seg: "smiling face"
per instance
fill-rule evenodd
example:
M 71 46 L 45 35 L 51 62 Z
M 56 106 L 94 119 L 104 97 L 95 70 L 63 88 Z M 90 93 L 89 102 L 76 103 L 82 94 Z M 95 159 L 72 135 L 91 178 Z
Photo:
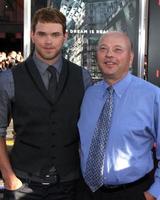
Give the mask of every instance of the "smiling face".
M 59 57 L 61 53 L 61 50 L 65 41 L 67 38 L 67 33 L 64 33 L 63 30 L 62 25 L 58 23 L 47 23 L 38 22 L 35 28 L 35 31 L 32 31 L 31 34 L 32 42 L 33 42 L 35 46 L 35 50 L 36 56 L 44 62 L 48 64 L 52 64 L 56 62 Z
M 129 67 L 132 63 L 133 59 L 133 53 L 131 49 L 131 43 L 129 39 L 124 33 L 118 32 L 110 32 L 102 36 L 98 44 L 97 51 L 97 62 L 105 80 L 110 84 L 112 84 L 120 80 L 128 73 Z

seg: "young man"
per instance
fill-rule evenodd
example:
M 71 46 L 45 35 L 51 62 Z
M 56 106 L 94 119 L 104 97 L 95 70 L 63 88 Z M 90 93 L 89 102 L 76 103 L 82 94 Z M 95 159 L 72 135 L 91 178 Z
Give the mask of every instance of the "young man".
M 61 52 L 63 45 L 67 38 L 66 27 L 66 18 L 60 11 L 54 8 L 42 8 L 35 13 L 32 22 L 32 29 L 31 36 L 35 49 L 32 55 L 27 58 L 23 63 L 12 69 L 0 74 L 0 143 L 0 168 L 4 182 L 5 187 L 4 200 L 11 200 L 24 199 L 51 200 L 57 199 L 64 200 L 74 200 L 76 195 L 76 185 L 79 178 L 79 158 L 78 153 L 79 143 L 77 126 L 77 122 L 79 115 L 79 110 L 84 91 L 91 83 L 90 75 L 87 71 L 63 58 Z M 9 159 L 5 142 L 6 130 L 7 126 L 11 117 L 13 117 L 14 129 L 16 133 L 15 142 Z
M 157 145 L 156 150 L 157 159 L 160 160 L 160 89 L 157 87 L 143 80 L 132 75 L 128 72 L 133 60 L 133 52 L 130 40 L 126 34 L 121 32 L 108 32 L 100 38 L 97 49 L 97 61 L 104 78 L 105 79 L 92 86 L 86 91 L 81 109 L 81 114 L 78 125 L 80 134 L 81 144 L 81 161 L 83 176 L 88 186 L 88 190 L 84 194 L 83 200 L 143 200 L 141 199 L 151 200 L 160 199 L 160 165 L 156 168 L 154 182 L 149 174 L 154 167 L 153 163 L 152 150 L 155 141 Z

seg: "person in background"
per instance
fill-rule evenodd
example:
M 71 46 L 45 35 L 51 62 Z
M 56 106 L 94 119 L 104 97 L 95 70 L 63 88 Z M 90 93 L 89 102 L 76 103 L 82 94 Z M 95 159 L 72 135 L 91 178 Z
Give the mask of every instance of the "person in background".
M 12 51 L 8 53 L 8 54 L 7 56 L 6 52 L 0 52 L 0 71 L 3 71 L 9 69 L 7 68 L 11 68 L 13 67 L 19 63 L 23 62 L 23 57 L 21 52 L 20 51 L 16 52 L 17 51 Z
M 80 151 L 82 172 L 87 188 L 84 193 L 83 200 L 143 200 L 141 199 L 151 200 L 160 199 L 160 161 L 154 172 L 154 177 L 149 174 L 154 168 L 154 161 L 152 151 L 154 143 L 156 143 L 156 160 L 160 160 L 160 89 L 152 84 L 129 73 L 129 65 L 131 67 L 134 55 L 132 45 L 128 36 L 122 32 L 115 31 L 105 33 L 99 40 L 97 48 L 97 62 L 103 76 L 103 80 L 88 88 L 84 96 L 81 108 L 80 118 L 78 122 L 78 126 L 80 134 L 80 139 L 81 147 Z
M 19 51 L 18 50 L 16 57 L 16 62 L 17 64 L 24 61 L 24 59 L 21 52 Z
M 17 52 L 16 51 L 12 51 L 8 53 L 7 60 L 7 68 L 11 68 L 15 66 L 17 63 L 16 56 L 17 58 Z
M 91 78 L 87 70 L 65 59 L 62 55 L 62 48 L 64 43 L 67 39 L 66 24 L 66 18 L 57 8 L 42 8 L 37 11 L 33 17 L 32 24 L 31 38 L 35 47 L 33 53 L 23 62 L 12 68 L 0 73 L 0 164 L 0 168 L 4 182 L 5 189 L 4 194 L 4 200 L 52 200 L 56 199 L 63 200 L 75 200 L 78 191 L 77 186 L 80 177 L 79 150 L 79 139 L 77 123 L 79 117 L 80 107 L 85 89 L 92 83 Z M 14 130 L 16 134 L 13 148 L 8 156 L 6 144 L 6 129 L 12 116 L 13 120 Z
M 0 52 L 0 71 L 2 71 L 6 70 L 6 53 L 4 52 Z

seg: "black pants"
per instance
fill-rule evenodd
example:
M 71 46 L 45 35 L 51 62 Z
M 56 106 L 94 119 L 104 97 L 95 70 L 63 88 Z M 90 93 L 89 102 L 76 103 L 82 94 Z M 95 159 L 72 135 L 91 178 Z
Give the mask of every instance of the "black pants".
M 114 190 L 107 191 L 100 189 L 93 193 L 85 183 L 84 182 L 83 188 L 81 194 L 82 196 L 79 198 L 82 200 L 145 200 L 144 191 L 145 191 L 149 188 L 153 181 L 153 178 L 151 177 L 145 181 L 136 185 L 132 186 L 128 188 L 124 188 L 118 191 Z
M 17 190 L 13 191 L 7 190 L 5 188 L 4 192 L 4 196 L 3 199 L 6 200 L 76 200 L 77 191 L 77 187 L 78 181 L 76 180 L 77 181 L 73 181 L 61 183 L 46 185 L 44 185 L 40 183 L 32 182 L 24 183 L 22 187 Z

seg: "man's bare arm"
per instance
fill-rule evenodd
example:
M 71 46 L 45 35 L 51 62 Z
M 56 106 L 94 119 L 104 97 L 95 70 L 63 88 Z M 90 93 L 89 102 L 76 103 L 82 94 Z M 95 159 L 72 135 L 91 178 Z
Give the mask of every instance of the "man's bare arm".
M 15 190 L 22 186 L 22 182 L 17 178 L 12 168 L 10 163 L 7 149 L 6 140 L 4 137 L 0 137 L 0 170 L 2 174 L 2 177 L 4 181 L 4 185 L 6 189 L 13 190 Z

